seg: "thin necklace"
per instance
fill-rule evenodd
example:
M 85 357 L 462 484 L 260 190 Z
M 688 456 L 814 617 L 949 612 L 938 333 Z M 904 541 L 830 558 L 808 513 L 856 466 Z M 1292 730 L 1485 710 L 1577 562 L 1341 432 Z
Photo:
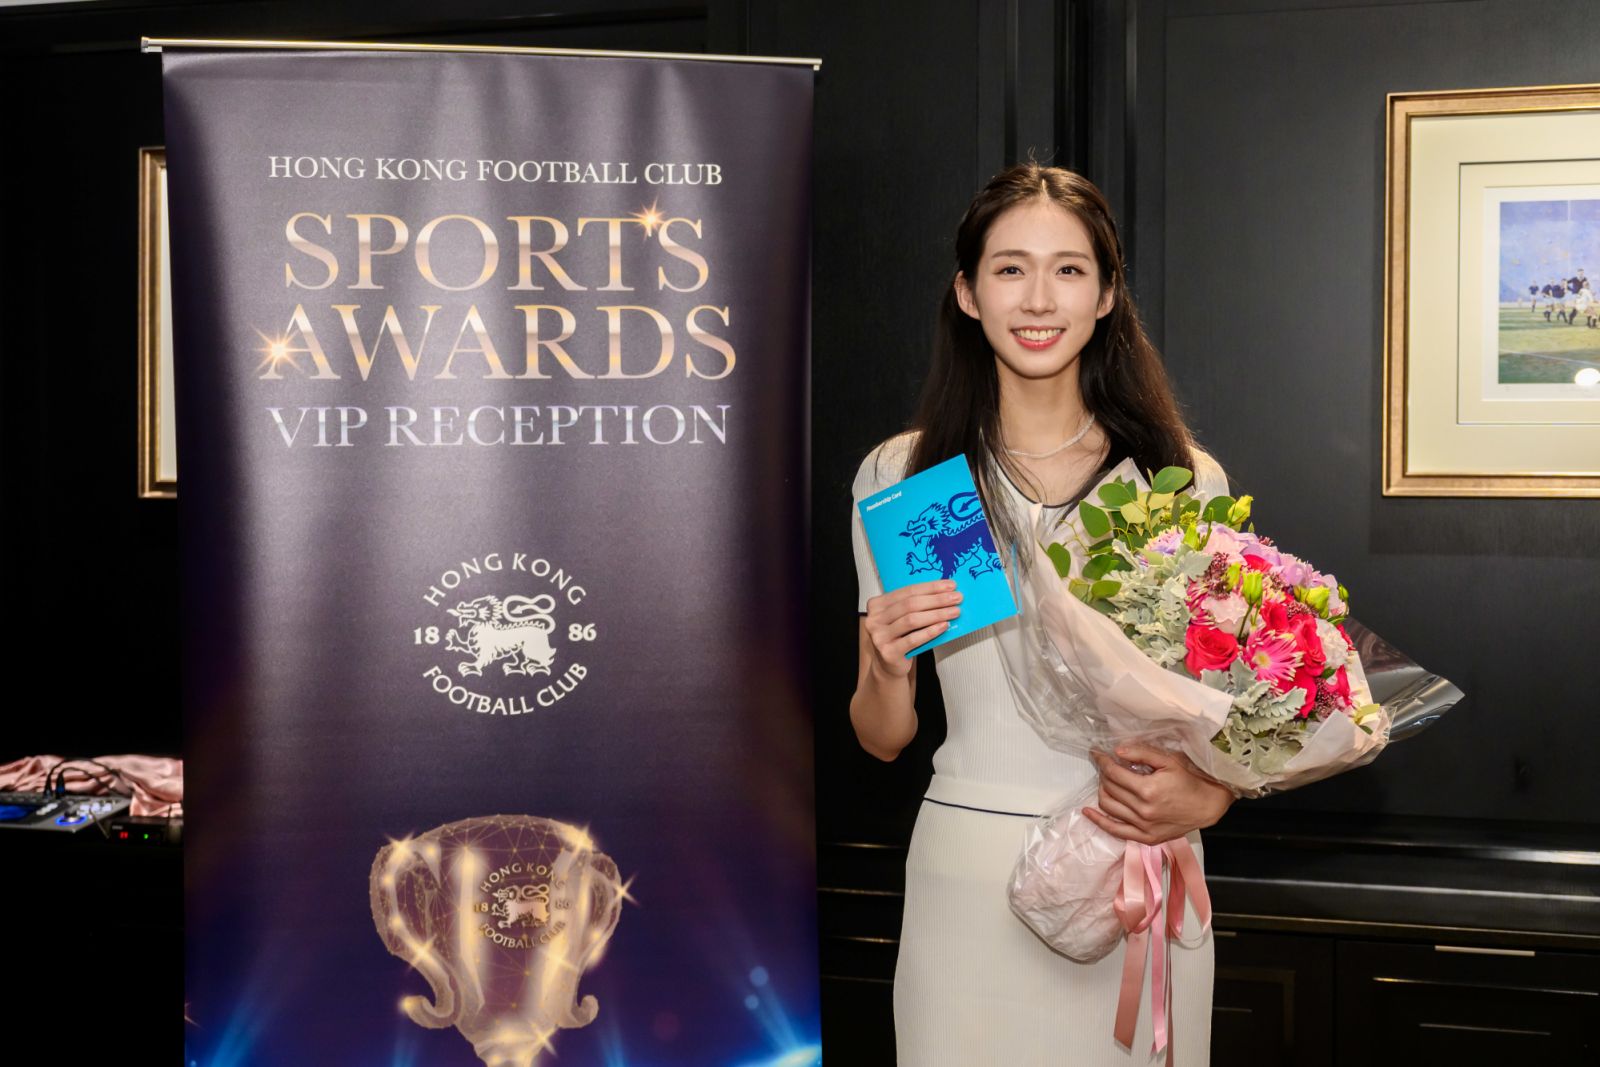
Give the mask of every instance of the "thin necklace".
M 1049 458 L 1073 446 L 1083 439 L 1094 425 L 1095 420 L 1091 411 L 1076 432 L 1069 438 L 1061 444 L 1050 450 L 1044 452 L 1032 453 L 1006 447 L 1005 451 L 1010 455 L 1034 460 Z

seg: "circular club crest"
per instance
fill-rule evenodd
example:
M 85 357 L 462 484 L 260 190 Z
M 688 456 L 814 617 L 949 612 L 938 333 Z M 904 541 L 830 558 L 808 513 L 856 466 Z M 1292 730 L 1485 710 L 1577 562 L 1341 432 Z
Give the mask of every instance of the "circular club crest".
M 450 703 L 483 715 L 520 715 L 551 708 L 578 689 L 591 672 L 579 657 L 598 637 L 597 627 L 588 612 L 588 589 L 570 572 L 545 558 L 529 553 L 491 553 L 466 559 L 440 573 L 422 595 L 424 603 L 439 614 L 411 631 L 414 646 L 427 650 L 432 661 L 422 676 L 433 691 Z

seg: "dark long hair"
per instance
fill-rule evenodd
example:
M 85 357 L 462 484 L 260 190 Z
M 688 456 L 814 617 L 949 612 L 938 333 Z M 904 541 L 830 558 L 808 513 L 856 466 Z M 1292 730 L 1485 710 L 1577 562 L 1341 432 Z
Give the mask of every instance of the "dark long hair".
M 1088 179 L 1065 169 L 1028 162 L 1013 166 L 994 176 L 972 201 L 960 223 L 956 238 L 956 268 L 974 287 L 987 235 L 996 217 L 1016 205 L 1045 198 L 1080 219 L 1091 237 L 1103 291 L 1110 289 L 1115 300 L 1078 357 L 1078 383 L 1083 404 L 1110 440 L 1104 465 L 1070 499 L 1074 502 L 1114 465 L 1131 456 L 1142 470 L 1155 471 L 1172 464 L 1194 469 L 1194 441 L 1180 414 L 1159 353 L 1143 330 L 1127 284 L 1121 244 L 1106 198 Z M 1021 486 L 1030 484 L 1020 468 L 999 447 L 999 389 L 995 356 L 980 322 L 964 313 L 957 302 L 952 278 L 939 307 L 932 362 L 911 428 L 918 433 L 905 470 L 908 476 L 964 452 L 999 545 L 1017 544 L 1019 531 L 1009 508 L 993 506 L 1004 499 L 998 479 L 1009 476 Z

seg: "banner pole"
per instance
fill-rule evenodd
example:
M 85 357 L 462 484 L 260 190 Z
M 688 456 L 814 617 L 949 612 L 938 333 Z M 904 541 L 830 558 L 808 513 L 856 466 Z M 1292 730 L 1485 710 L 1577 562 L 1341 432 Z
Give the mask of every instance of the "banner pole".
M 349 51 L 432 52 L 541 55 L 684 60 L 787 65 L 808 65 L 819 72 L 822 62 L 820 58 L 759 56 L 701 53 L 676 53 L 511 46 L 323 41 L 159 38 L 141 37 L 141 53 L 160 53 L 167 49 Z

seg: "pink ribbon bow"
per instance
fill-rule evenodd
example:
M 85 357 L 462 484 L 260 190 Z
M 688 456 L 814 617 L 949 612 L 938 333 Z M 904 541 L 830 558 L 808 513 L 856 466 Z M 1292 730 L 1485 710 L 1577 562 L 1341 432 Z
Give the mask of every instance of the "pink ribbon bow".
M 1151 986 L 1153 1022 L 1153 1055 L 1158 1055 L 1168 1044 L 1170 989 L 1167 979 L 1170 968 L 1170 937 L 1182 937 L 1186 891 L 1204 931 L 1211 923 L 1211 905 L 1202 870 L 1186 838 L 1179 838 L 1154 846 L 1127 841 L 1124 852 L 1122 881 L 1112 905 L 1127 935 L 1123 972 L 1114 1029 L 1116 1041 L 1131 1051 L 1142 990 L 1147 949 L 1152 926 L 1156 934 Z M 1170 861 L 1170 891 L 1163 900 L 1162 869 Z

